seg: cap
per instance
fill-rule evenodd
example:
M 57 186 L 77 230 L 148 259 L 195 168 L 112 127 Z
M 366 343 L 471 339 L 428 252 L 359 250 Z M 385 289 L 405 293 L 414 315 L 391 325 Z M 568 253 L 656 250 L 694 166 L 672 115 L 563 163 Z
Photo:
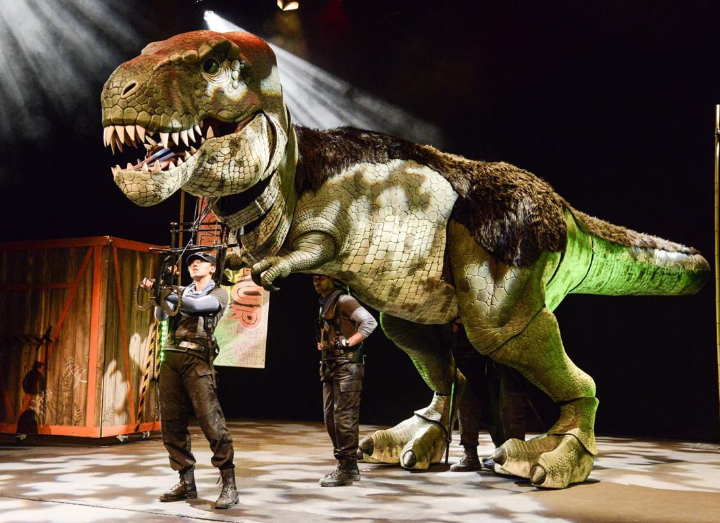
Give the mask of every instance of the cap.
M 208 252 L 203 251 L 197 252 L 190 255 L 187 259 L 187 264 L 190 265 L 193 261 L 197 259 L 214 264 L 216 264 L 216 257 Z

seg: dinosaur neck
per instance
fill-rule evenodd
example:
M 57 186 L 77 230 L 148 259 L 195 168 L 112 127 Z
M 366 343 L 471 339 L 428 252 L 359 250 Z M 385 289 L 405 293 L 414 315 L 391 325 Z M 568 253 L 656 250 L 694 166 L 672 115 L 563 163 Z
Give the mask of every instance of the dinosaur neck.
M 254 199 L 252 204 L 231 215 L 221 217 L 234 232 L 241 247 L 243 261 L 248 264 L 254 264 L 266 257 L 276 255 L 286 239 L 292 221 L 292 217 L 297 201 L 297 193 L 295 189 L 295 171 L 297 160 L 297 142 L 293 127 L 289 125 L 287 146 L 277 169 L 270 175 L 268 183 L 260 195 Z

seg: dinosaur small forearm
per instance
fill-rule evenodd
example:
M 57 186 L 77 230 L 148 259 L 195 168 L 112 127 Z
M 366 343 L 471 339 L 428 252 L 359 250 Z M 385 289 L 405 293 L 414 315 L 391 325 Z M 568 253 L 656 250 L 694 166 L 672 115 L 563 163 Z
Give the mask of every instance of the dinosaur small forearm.
M 296 250 L 285 257 L 291 263 L 293 271 L 298 271 L 309 270 L 318 268 L 335 257 L 336 251 L 336 247 L 335 242 L 331 236 L 318 232 L 307 234 L 295 241 L 293 245 Z

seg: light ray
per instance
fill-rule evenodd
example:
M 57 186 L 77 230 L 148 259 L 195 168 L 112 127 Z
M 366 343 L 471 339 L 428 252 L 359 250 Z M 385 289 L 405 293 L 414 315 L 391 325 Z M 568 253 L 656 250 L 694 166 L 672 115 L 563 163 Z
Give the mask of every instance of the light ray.
M 273 44 L 269 43 L 276 55 L 283 88 L 283 95 L 292 115 L 294 122 L 305 126 L 322 129 L 349 126 L 388 133 L 421 143 L 430 144 L 439 148 L 443 148 L 443 134 L 439 127 L 418 119 L 402 109 L 370 95 L 356 88 L 347 82 L 321 69 Z M 246 30 L 211 11 L 205 11 L 205 19 L 209 29 L 219 32 L 242 31 Z

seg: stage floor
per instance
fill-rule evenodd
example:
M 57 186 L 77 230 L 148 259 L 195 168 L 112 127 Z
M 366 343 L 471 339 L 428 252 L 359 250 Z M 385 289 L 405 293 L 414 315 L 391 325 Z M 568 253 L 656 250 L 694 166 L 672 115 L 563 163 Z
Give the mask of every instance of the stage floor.
M 329 440 L 321 424 L 254 420 L 230 422 L 236 448 L 237 479 L 241 505 L 220 512 L 212 508 L 219 491 L 216 471 L 210 464 L 210 450 L 198 428 L 193 427 L 199 499 L 169 503 L 158 502 L 157 496 L 176 481 L 159 438 L 104 446 L 20 445 L 6 442 L 0 446 L 0 523 L 33 522 L 103 523 L 120 521 L 165 522 L 219 521 L 276 523 L 371 522 L 514 522 L 521 523 L 602 522 L 613 523 L 636 522 L 720 522 L 720 446 L 709 444 L 598 437 L 600 453 L 588 482 L 560 491 L 537 490 L 528 483 L 486 472 L 452 473 L 446 465 L 435 465 L 427 472 L 410 472 L 394 466 L 361 463 L 362 480 L 349 488 L 321 488 L 317 481 L 334 467 Z M 457 434 L 450 453 L 450 463 L 456 462 L 461 454 Z M 488 436 L 481 435 L 480 454 L 493 451 Z M 369 433 L 377 427 L 361 426 L 361 435 Z

